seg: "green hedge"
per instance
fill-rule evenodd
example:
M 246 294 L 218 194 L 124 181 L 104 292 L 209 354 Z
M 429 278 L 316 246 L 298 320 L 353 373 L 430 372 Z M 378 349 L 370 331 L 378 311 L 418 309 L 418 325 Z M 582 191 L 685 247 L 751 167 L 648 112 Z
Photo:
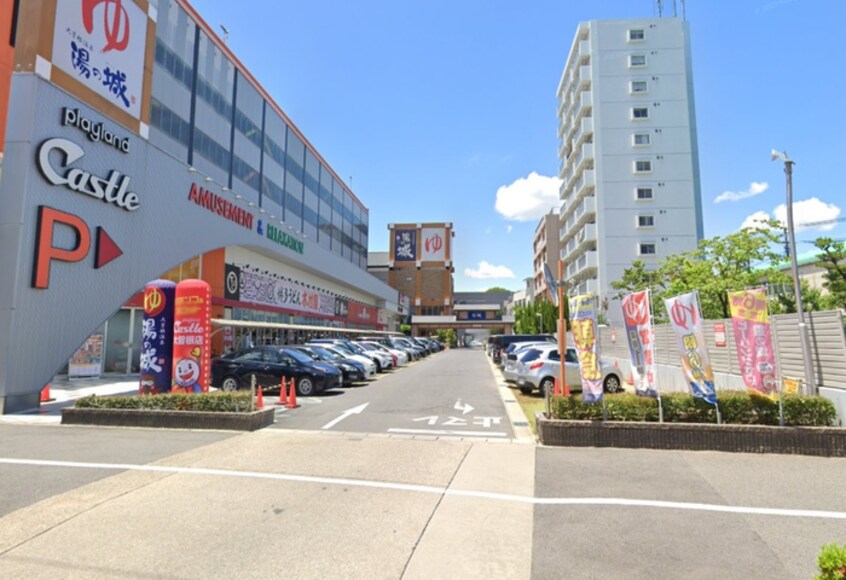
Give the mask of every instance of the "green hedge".
M 140 409 L 186 411 L 223 412 L 230 412 L 239 413 L 251 411 L 251 393 L 244 391 L 239 392 L 218 392 L 203 394 L 167 394 L 132 396 L 111 396 L 103 397 L 94 395 L 78 399 L 75 403 L 75 408 L 118 409 Z
M 756 425 L 779 425 L 778 402 L 769 398 L 735 391 L 718 391 L 718 403 L 723 423 Z M 809 397 L 797 395 L 788 395 L 783 398 L 785 424 L 795 426 L 830 426 L 836 417 L 835 407 L 830 400 L 820 397 Z M 664 421 L 684 423 L 716 423 L 715 407 L 687 393 L 668 393 L 662 395 Z M 631 394 L 605 395 L 608 420 L 621 421 L 659 421 L 658 400 L 648 397 L 641 397 Z M 602 420 L 602 404 L 584 404 L 579 396 L 553 398 L 552 405 L 553 417 L 561 419 L 588 420 Z

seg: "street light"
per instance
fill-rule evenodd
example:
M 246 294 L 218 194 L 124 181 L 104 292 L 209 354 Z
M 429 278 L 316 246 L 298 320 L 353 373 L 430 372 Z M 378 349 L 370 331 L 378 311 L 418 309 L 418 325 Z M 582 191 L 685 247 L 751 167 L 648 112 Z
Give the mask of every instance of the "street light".
M 802 299 L 796 254 L 796 247 L 793 216 L 792 173 L 794 162 L 788 158 L 787 153 L 771 149 L 771 161 L 779 159 L 784 162 L 784 169 L 786 176 L 786 191 L 787 229 L 797 311 L 799 319 L 799 330 L 805 373 L 805 393 L 809 395 L 816 395 L 817 391 L 812 362 Z

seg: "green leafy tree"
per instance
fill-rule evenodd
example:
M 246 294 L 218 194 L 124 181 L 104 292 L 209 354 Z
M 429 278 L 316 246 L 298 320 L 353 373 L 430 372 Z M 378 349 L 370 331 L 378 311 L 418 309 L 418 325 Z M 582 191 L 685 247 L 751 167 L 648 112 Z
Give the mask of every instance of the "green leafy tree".
M 818 238 L 815 242 L 815 246 L 822 252 L 818 260 L 817 265 L 827 269 L 823 275 L 824 281 L 823 285 L 829 294 L 824 298 L 826 308 L 837 308 L 846 309 L 846 241 L 836 241 L 830 238 Z
M 511 292 L 511 291 L 505 288 L 496 286 L 498 287 L 492 287 L 485 290 L 485 293 L 492 293 L 507 292 Z
M 558 308 L 549 301 L 543 298 L 538 298 L 535 301 L 524 306 L 517 306 L 515 309 L 515 326 L 514 331 L 518 334 L 530 334 L 547 333 L 551 334 L 557 332 Z M 565 321 L 567 317 L 567 309 L 565 304 Z

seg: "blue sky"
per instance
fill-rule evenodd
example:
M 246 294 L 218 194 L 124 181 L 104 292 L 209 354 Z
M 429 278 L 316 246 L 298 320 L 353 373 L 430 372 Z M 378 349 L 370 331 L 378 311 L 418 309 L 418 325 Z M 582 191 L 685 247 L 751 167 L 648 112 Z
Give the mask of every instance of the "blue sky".
M 520 221 L 496 211 L 497 191 L 504 187 L 521 189 L 526 199 L 543 199 L 544 177 L 557 176 L 556 90 L 578 21 L 656 16 L 652 0 L 449 0 L 355 0 L 264 1 L 196 0 L 192 4 L 212 27 L 224 24 L 230 33 L 229 46 L 370 210 L 369 251 L 388 250 L 387 223 L 453 221 L 456 290 L 480 290 L 496 285 L 516 290 L 531 273 L 531 244 L 537 218 Z M 771 148 L 786 150 L 796 163 L 793 179 L 796 223 L 846 216 L 846 182 L 840 172 L 846 161 L 846 45 L 843 41 L 846 4 L 843 0 L 687 0 L 686 13 L 690 23 L 705 237 L 728 234 L 757 212 L 775 213 L 785 200 L 783 164 L 769 161 Z M 832 229 L 799 231 L 797 237 L 800 253 L 819 235 L 846 238 L 846 222 Z M 664 0 L 664 15 L 673 14 L 673 0 Z M 478 278 L 485 272 L 498 277 Z

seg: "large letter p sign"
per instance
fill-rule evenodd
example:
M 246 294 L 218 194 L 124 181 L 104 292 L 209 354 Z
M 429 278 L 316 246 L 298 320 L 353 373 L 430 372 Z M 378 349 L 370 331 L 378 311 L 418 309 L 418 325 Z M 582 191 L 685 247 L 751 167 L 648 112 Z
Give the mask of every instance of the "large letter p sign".
M 45 289 L 49 287 L 49 278 L 51 261 L 78 262 L 84 259 L 90 250 L 91 242 L 91 235 L 89 227 L 82 219 L 75 215 L 44 206 L 40 206 L 38 212 L 38 222 L 32 285 L 35 288 Z M 75 243 L 73 248 L 62 248 L 54 246 L 54 236 L 57 225 L 69 228 L 75 236 Z

